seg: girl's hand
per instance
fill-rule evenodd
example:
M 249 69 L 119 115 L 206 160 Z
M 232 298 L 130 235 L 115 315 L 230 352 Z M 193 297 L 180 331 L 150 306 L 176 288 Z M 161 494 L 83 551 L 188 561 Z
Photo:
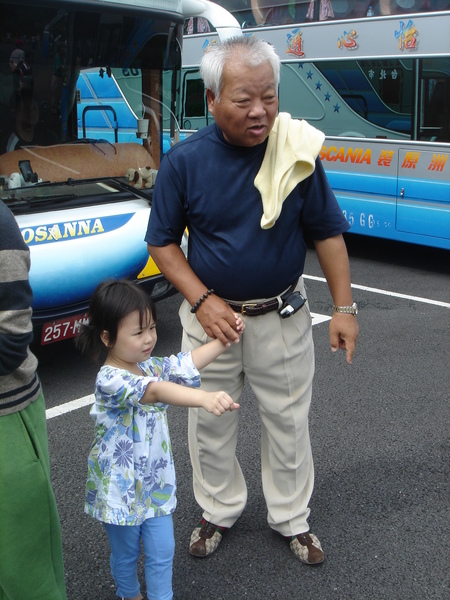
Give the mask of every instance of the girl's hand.
M 202 406 L 206 411 L 211 413 L 217 416 L 224 414 L 226 410 L 232 411 L 237 409 L 241 406 L 234 402 L 230 396 L 224 391 L 217 392 L 203 392 L 204 396 L 202 400 Z
M 236 330 L 239 336 L 241 336 L 245 328 L 245 324 L 242 318 L 239 314 L 235 313 L 234 312 L 234 316 L 236 320 Z M 240 342 L 238 338 L 235 342 L 236 343 Z

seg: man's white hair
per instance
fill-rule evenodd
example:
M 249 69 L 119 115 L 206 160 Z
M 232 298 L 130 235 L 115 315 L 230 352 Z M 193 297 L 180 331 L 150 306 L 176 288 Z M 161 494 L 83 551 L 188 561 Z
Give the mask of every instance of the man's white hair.
M 211 46 L 205 53 L 201 61 L 200 68 L 200 72 L 206 88 L 212 91 L 217 100 L 220 100 L 220 95 L 223 85 L 223 70 L 225 65 L 228 60 L 237 58 L 249 67 L 258 67 L 268 62 L 272 67 L 276 89 L 278 89 L 280 77 L 280 59 L 276 53 L 272 45 L 254 36 L 244 36 L 242 37 L 234 37 L 217 44 Z

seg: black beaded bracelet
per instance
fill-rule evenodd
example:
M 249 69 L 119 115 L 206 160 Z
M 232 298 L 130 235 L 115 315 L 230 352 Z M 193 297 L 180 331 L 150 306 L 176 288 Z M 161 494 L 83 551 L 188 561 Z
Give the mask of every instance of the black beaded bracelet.
M 191 308 L 190 311 L 191 313 L 195 313 L 200 306 L 201 304 L 209 295 L 214 293 L 214 289 L 208 289 L 197 301 Z

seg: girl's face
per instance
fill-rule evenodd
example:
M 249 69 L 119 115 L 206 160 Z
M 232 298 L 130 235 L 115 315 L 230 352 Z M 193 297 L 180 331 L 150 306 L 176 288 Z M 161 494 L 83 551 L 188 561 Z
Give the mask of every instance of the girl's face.
M 117 338 L 114 346 L 109 348 L 107 363 L 130 370 L 130 366 L 136 366 L 136 363 L 148 360 L 155 345 L 157 340 L 156 326 L 150 311 L 145 317 L 141 328 L 139 315 L 139 311 L 134 311 L 125 317 L 120 323 L 118 327 Z M 107 332 L 103 332 L 106 334 L 106 341 L 102 338 L 108 347 Z

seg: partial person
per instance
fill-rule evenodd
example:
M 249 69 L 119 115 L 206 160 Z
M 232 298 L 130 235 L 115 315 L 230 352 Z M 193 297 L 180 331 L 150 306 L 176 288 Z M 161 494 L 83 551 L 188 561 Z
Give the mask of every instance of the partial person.
M 50 478 L 50 469 L 44 397 L 37 371 L 37 359 L 28 347 L 33 340 L 32 313 L 32 291 L 29 283 L 30 253 L 13 215 L 6 205 L 0 201 L 0 600 L 66 600 L 60 520 Z
M 331 350 L 345 349 L 347 362 L 352 363 L 358 331 L 357 308 L 352 297 L 349 262 L 343 234 L 349 228 L 325 175 L 318 155 L 325 136 L 306 122 L 293 120 L 286 112 L 277 116 L 280 61 L 272 46 L 254 37 L 234 38 L 212 47 L 203 57 L 201 67 L 209 108 L 215 122 L 167 151 L 157 177 L 146 240 L 149 252 L 164 275 L 186 297 L 179 310 L 183 331 L 182 349 L 187 352 L 216 337 L 223 343 L 236 341 L 235 311 L 243 315 L 246 328 L 241 344 L 233 346 L 202 372 L 202 390 L 226 388 L 236 403 L 241 396 L 245 375 L 256 396 L 261 423 L 262 480 L 269 526 L 287 539 L 295 556 L 308 565 L 320 564 L 325 558 L 318 537 L 310 531 L 308 520 L 314 473 L 308 425 L 314 370 L 312 323 L 302 276 L 306 253 L 305 237 L 312 239 L 334 303 L 330 325 Z M 189 550 L 194 557 L 207 557 L 220 545 L 224 532 L 235 524 L 247 504 L 247 487 L 236 455 L 238 412 L 232 412 L 216 422 L 209 415 L 196 409 L 189 409 L 189 442 L 195 497 L 204 514 L 192 533 Z M 189 232 L 188 261 L 179 245 L 186 227 Z
M 25 53 L 23 49 L 21 48 L 15 48 L 12 52 L 9 60 L 10 70 L 14 73 L 18 68 L 21 62 L 25 61 Z
M 157 340 L 155 307 L 149 296 L 131 281 L 106 281 L 97 287 L 89 304 L 90 323 L 83 326 L 76 339 L 76 346 L 97 360 L 106 349 L 106 359 L 96 378 L 94 404 L 90 412 L 95 424 L 95 438 L 90 451 L 85 501 L 85 512 L 103 523 L 111 548 L 110 566 L 119 597 L 130 600 L 142 600 L 136 566 L 141 552 L 141 539 L 144 547 L 147 596 L 149 600 L 168 600 L 172 598 L 172 569 L 174 546 L 172 515 L 176 506 L 176 481 L 166 411 L 169 405 L 199 407 L 215 417 L 239 407 L 225 391 L 199 391 L 201 370 L 231 346 L 231 341 L 216 339 L 190 352 L 160 358 L 151 356 Z M 233 323 L 237 333 L 234 341 L 238 341 L 244 326 L 241 318 L 235 314 Z

